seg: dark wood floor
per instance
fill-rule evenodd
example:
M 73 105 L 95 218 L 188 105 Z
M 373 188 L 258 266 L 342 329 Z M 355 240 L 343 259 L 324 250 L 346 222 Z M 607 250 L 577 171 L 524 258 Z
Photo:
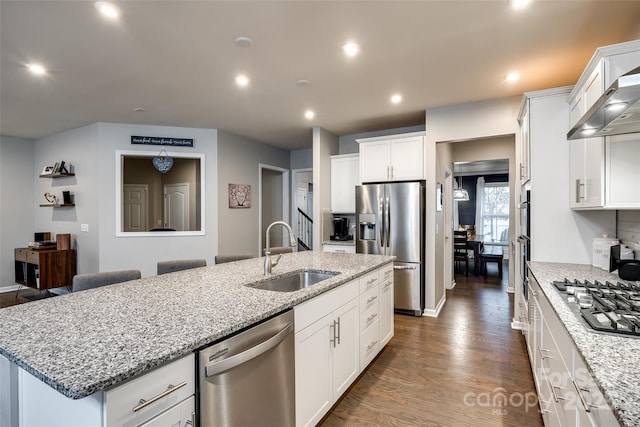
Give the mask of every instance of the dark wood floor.
M 7 307 L 28 302 L 30 302 L 29 297 L 33 298 L 37 298 L 46 293 L 27 287 L 21 288 L 17 294 L 16 291 L 4 292 L 0 293 L 0 308 Z
M 497 277 L 496 265 L 489 265 L 489 277 L 456 275 L 457 286 L 447 293 L 447 301 L 438 318 L 395 315 L 395 336 L 374 362 L 319 425 L 326 427 L 342 426 L 542 426 L 530 367 L 523 338 L 520 332 L 509 327 L 513 316 L 513 295 L 506 293 L 508 273 L 506 267 L 502 284 Z

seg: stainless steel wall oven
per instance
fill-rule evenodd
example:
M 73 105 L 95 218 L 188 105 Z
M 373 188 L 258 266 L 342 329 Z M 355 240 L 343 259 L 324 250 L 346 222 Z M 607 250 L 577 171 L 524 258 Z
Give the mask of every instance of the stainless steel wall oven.
M 527 190 L 522 193 L 521 200 L 519 207 L 521 217 L 521 230 L 522 234 L 517 238 L 520 246 L 521 264 L 520 274 L 522 281 L 522 290 L 525 301 L 528 301 L 528 272 L 527 263 L 531 258 L 531 224 L 530 209 L 531 205 L 530 194 L 530 190 Z

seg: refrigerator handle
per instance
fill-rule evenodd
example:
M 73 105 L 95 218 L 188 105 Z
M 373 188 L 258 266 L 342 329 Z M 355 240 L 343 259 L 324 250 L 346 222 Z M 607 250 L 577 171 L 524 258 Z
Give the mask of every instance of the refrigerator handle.
M 380 243 L 380 247 L 384 247 L 385 236 L 384 235 L 385 228 L 384 213 L 384 209 L 383 198 L 380 198 L 379 201 L 378 222 L 379 226 L 378 225 L 380 240 L 379 238 Z
M 390 214 L 390 202 L 388 196 L 386 199 L 386 218 L 385 225 L 386 229 L 385 233 L 386 237 L 386 247 L 389 247 L 390 243 L 390 219 L 391 221 Z

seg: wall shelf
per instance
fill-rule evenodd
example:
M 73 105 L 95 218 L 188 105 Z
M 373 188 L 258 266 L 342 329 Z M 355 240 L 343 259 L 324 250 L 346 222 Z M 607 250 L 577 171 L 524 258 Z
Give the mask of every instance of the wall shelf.
M 41 178 L 55 178 L 70 177 L 75 176 L 75 173 L 55 173 L 51 174 L 42 174 L 38 176 Z

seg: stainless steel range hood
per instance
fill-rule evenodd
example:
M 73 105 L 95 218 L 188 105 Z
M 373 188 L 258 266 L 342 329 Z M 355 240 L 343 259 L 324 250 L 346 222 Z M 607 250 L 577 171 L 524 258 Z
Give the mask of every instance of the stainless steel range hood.
M 567 139 L 572 140 L 590 137 L 599 137 L 640 132 L 640 66 L 617 79 L 567 134 Z

